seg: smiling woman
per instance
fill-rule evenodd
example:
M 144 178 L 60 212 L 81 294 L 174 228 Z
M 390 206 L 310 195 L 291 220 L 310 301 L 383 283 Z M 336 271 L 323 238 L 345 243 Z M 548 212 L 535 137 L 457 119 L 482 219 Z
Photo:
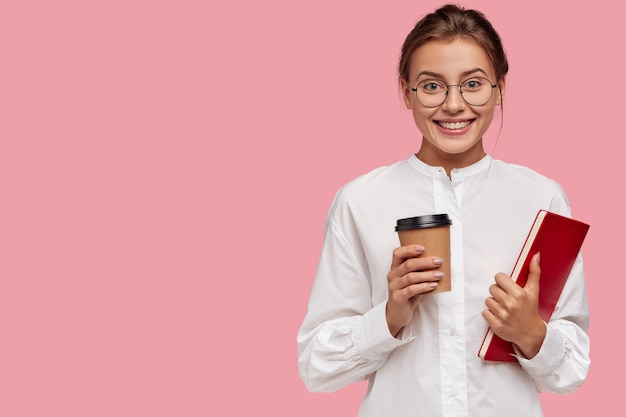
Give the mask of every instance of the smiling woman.
M 534 256 L 526 286 L 520 287 L 500 271 L 510 271 L 538 210 L 546 210 L 567 216 L 571 215 L 567 197 L 559 184 L 530 169 L 494 159 L 484 151 L 483 137 L 502 101 L 508 64 L 500 38 L 482 13 L 449 4 L 422 18 L 405 40 L 398 69 L 403 98 L 423 139 L 417 152 L 400 162 L 374 170 L 346 184 L 337 194 L 329 212 L 323 248 L 307 312 L 298 335 L 300 377 L 311 391 L 331 391 L 364 379 L 370 384 L 360 409 L 359 416 L 542 416 L 538 391 L 570 393 L 585 381 L 589 367 L 588 308 L 581 256 L 577 259 L 558 305 L 549 323 L 543 323 L 537 309 L 538 285 L 541 275 L 539 256 Z M 400 246 L 394 229 L 397 219 L 446 213 L 450 219 L 450 254 L 424 256 L 425 247 L 421 244 Z M 514 345 L 517 363 L 488 363 L 477 357 L 478 350 L 488 326 Z M 443 276 L 438 267 L 450 255 L 452 291 L 434 292 Z

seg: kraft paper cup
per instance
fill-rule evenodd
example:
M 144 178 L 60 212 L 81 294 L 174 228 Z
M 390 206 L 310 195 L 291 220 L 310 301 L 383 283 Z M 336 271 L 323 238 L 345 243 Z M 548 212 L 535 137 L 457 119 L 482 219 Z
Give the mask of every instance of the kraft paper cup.
M 441 292 L 451 291 L 451 273 L 450 250 L 450 226 L 452 222 L 447 214 L 435 214 L 401 219 L 397 220 L 397 224 L 395 229 L 398 234 L 401 246 L 414 245 L 421 245 L 426 248 L 421 257 L 438 257 L 444 260 L 443 264 L 432 270 L 439 270 L 445 274 L 439 282 L 438 286 L 432 292 L 436 293 Z

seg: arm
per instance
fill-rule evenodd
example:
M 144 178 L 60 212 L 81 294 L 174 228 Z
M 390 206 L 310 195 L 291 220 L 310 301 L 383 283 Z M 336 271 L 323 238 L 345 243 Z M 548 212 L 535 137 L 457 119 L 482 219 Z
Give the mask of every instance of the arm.
M 539 257 L 533 258 L 527 282 L 523 289 L 502 274 L 496 275 L 496 283 L 490 289 L 491 297 L 486 300 L 487 309 L 482 314 L 497 335 L 506 340 L 513 342 L 519 362 L 532 378 L 539 392 L 546 390 L 563 394 L 571 392 L 583 383 L 587 376 L 589 365 L 589 340 L 586 333 L 588 325 L 588 307 L 582 270 L 582 262 L 579 255 L 550 322 L 546 324 L 542 321 L 537 310 L 540 274 Z
M 310 391 L 333 391 L 353 382 L 364 379 L 382 367 L 394 350 L 412 339 L 408 324 L 411 320 L 421 294 L 432 290 L 440 278 L 435 271 L 430 270 L 438 265 L 436 258 L 420 258 L 424 248 L 419 246 L 408 246 L 397 248 L 393 251 L 392 264 L 387 277 L 389 299 L 372 305 L 372 286 L 365 272 L 366 268 L 354 248 L 358 243 L 352 244 L 337 224 L 330 221 L 306 317 L 298 335 L 300 376 Z
M 298 361 L 300 376 L 310 391 L 333 391 L 353 382 L 362 380 L 381 367 L 394 349 L 410 340 L 410 334 L 401 334 L 397 339 L 392 336 L 386 321 L 384 302 L 374 306 L 372 302 L 371 286 L 361 260 L 339 226 L 332 219 L 328 221 L 324 244 L 309 302 L 307 314 L 298 333 Z
M 584 278 L 582 257 L 579 255 L 554 312 L 547 326 L 547 332 L 540 350 L 531 360 L 519 355 L 518 360 L 521 365 L 532 378 L 538 391 L 548 391 L 561 394 L 567 394 L 572 392 L 584 382 L 587 376 L 590 364 L 589 350 L 590 345 L 587 333 L 589 322 L 589 310 Z

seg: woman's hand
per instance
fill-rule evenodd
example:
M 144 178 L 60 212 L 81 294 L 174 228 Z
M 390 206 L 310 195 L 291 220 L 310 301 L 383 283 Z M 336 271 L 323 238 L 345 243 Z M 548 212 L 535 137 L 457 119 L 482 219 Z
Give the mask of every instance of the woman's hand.
M 482 314 L 495 334 L 505 340 L 513 342 L 519 348 L 526 358 L 531 359 L 539 352 L 547 331 L 546 326 L 539 314 L 538 309 L 540 271 L 539 257 L 538 253 L 533 256 L 530 264 L 528 278 L 523 289 L 504 273 L 498 273 L 495 277 L 496 283 L 490 286 L 489 291 L 491 295 L 485 302 L 487 308 Z
M 386 317 L 390 332 L 395 337 L 403 327 L 410 322 L 420 297 L 418 295 L 431 291 L 437 287 L 437 283 L 444 274 L 440 271 L 431 271 L 443 263 L 443 259 L 434 257 L 420 258 L 424 250 L 424 246 L 414 245 L 396 248 L 393 253 L 392 265 L 388 277 L 388 288 L 389 296 L 386 308 Z

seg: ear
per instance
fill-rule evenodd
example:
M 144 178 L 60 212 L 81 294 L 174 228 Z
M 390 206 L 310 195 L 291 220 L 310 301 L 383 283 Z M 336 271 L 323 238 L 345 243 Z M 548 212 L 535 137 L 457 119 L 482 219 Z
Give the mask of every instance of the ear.
M 414 97 L 414 92 L 413 92 L 405 79 L 401 79 L 401 86 L 403 98 L 405 105 L 407 109 L 412 110 L 412 97 Z
M 502 105 L 505 89 L 505 78 L 503 77 L 498 83 L 498 90 L 496 100 L 496 105 Z

